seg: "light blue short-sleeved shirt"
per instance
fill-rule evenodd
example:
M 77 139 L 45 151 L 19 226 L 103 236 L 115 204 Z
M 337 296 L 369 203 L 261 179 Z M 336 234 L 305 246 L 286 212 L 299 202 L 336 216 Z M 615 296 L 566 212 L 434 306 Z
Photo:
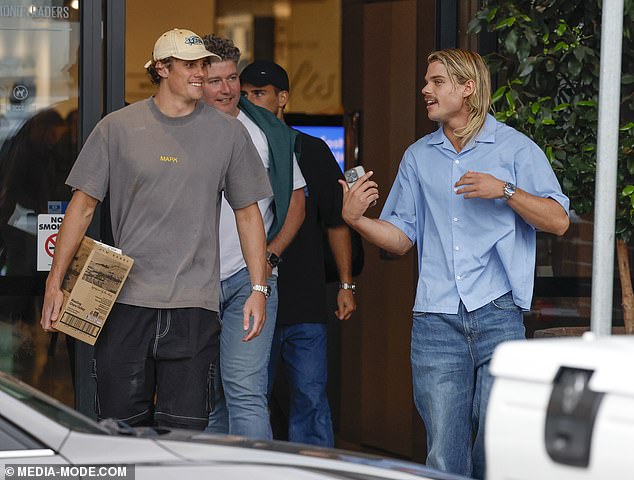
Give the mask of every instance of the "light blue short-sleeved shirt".
M 414 311 L 419 312 L 456 314 L 461 300 L 469 312 L 479 308 L 511 290 L 516 305 L 525 310 L 530 308 L 534 283 L 536 236 L 535 229 L 514 212 L 504 199 L 467 199 L 455 193 L 454 185 L 468 170 L 490 174 L 531 194 L 554 199 L 568 212 L 569 200 L 563 193 L 548 160 L 540 148 L 526 136 L 488 115 L 481 131 L 458 154 L 441 128 L 417 141 L 406 150 L 397 175 L 380 217 L 402 230 L 417 247 L 419 272 Z

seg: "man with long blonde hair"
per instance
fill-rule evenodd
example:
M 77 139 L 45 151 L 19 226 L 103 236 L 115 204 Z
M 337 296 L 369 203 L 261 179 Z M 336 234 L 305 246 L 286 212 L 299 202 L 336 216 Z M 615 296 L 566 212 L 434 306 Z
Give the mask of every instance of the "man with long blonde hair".
M 439 123 L 439 129 L 417 141 L 406 150 L 396 178 L 379 219 L 364 217 L 367 207 L 380 196 L 370 171 L 350 188 L 340 180 L 344 193 L 343 216 L 347 223 L 372 243 L 392 253 L 403 255 L 417 244 L 419 274 L 412 326 L 411 359 L 415 403 L 427 429 L 427 464 L 441 470 L 478 478 L 484 478 L 484 419 L 492 379 L 487 369 L 494 348 L 502 341 L 525 338 L 521 311 L 529 310 L 532 296 L 535 259 L 536 229 L 562 236 L 569 226 L 568 198 L 564 195 L 545 155 L 530 139 L 488 114 L 491 100 L 490 73 L 483 59 L 476 53 L 458 49 L 447 49 L 429 54 L 425 86 L 422 90 L 429 119 Z

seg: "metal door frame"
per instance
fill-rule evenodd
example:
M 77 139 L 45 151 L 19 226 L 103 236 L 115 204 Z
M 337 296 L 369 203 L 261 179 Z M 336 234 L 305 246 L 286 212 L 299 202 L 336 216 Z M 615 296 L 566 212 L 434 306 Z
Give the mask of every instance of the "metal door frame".
M 80 131 L 79 143 L 83 145 L 95 126 L 103 116 L 124 106 L 125 78 L 125 0 L 101 0 L 81 3 L 80 14 L 80 29 L 81 35 L 80 50 L 79 97 Z M 92 374 L 93 347 L 77 340 L 75 352 L 75 408 L 88 416 L 95 417 L 94 401 L 95 391 L 95 383 Z M 87 234 L 93 238 L 101 239 L 103 235 L 102 209 L 98 206 Z

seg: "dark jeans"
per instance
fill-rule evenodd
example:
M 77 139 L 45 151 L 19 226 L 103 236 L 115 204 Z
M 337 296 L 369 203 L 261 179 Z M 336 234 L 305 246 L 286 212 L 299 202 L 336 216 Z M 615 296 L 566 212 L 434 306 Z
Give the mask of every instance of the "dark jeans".
M 330 408 L 326 392 L 327 380 L 327 328 L 325 324 L 304 323 L 295 325 L 276 325 L 269 367 L 269 390 L 273 388 L 278 361 L 282 362 L 286 373 L 290 392 L 290 407 L 288 423 L 288 441 L 328 447 L 333 447 L 334 439 Z
M 214 370 L 218 355 L 219 324 L 216 312 L 198 308 L 156 309 L 119 304 L 115 305 L 95 346 L 94 375 L 97 383 L 96 410 L 99 419 L 112 418 L 134 425 L 152 425 L 202 430 L 206 426 L 209 412 L 211 408 Z

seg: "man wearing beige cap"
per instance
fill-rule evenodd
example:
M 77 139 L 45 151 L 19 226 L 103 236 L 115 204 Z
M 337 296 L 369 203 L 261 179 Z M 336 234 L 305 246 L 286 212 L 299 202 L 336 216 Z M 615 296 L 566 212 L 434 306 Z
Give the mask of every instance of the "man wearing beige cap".
M 110 114 L 97 125 L 84 146 L 66 182 L 75 191 L 59 233 L 52 269 L 47 280 L 41 324 L 49 332 L 62 304 L 61 281 L 100 201 L 109 193 L 114 243 L 136 261 L 95 347 L 94 375 L 97 381 L 97 417 L 114 418 L 135 425 L 154 425 L 202 429 L 207 424 L 218 343 L 219 274 L 218 231 L 221 191 L 234 210 L 244 256 L 249 268 L 252 292 L 245 305 L 243 322 L 248 339 L 258 336 L 265 319 L 266 282 L 265 235 L 257 201 L 272 194 L 266 173 L 248 134 L 237 121 L 220 114 L 200 101 L 208 63 L 216 57 L 205 49 L 201 38 L 189 30 L 175 29 L 163 34 L 155 44 L 152 60 L 145 67 L 158 88 L 157 95 Z

